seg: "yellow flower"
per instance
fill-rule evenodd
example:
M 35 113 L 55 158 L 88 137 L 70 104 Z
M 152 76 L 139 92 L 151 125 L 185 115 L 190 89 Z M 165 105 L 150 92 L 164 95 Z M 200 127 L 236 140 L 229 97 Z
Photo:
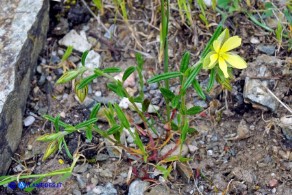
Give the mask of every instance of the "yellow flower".
M 241 38 L 237 36 L 235 36 L 229 37 L 229 33 L 228 29 L 225 29 L 220 35 L 213 43 L 213 51 L 209 52 L 205 58 L 203 62 L 203 68 L 206 69 L 211 69 L 217 64 L 219 64 L 219 67 L 222 71 L 226 79 L 227 78 L 229 77 L 227 70 L 227 67 L 230 66 L 239 69 L 243 69 L 247 67 L 247 63 L 240 56 L 235 54 L 229 51 L 240 46 L 241 44 Z

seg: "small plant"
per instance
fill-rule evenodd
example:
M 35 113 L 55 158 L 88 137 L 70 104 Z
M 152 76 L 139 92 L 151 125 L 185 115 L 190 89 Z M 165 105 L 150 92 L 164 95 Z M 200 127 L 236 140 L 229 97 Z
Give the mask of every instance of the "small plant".
M 172 162 L 177 161 L 185 162 L 191 160 L 180 155 L 174 156 L 170 154 L 180 146 L 181 149 L 189 134 L 196 132 L 196 127 L 189 125 L 190 117 L 201 112 L 203 108 L 194 105 L 188 109 L 186 105 L 188 89 L 191 87 L 202 99 L 206 99 L 205 93 L 212 89 L 215 79 L 225 87 L 230 85 L 231 70 L 228 66 L 241 69 L 246 68 L 246 62 L 239 56 L 229 51 L 241 45 L 241 39 L 237 36 L 229 37 L 229 32 L 227 28 L 222 32 L 223 28 L 224 18 L 215 31 L 213 35 L 202 52 L 200 58 L 195 64 L 191 65 L 191 57 L 189 52 L 185 52 L 180 63 L 179 70 L 175 71 L 169 72 L 168 67 L 168 33 L 169 11 L 169 1 L 161 0 L 162 25 L 161 32 L 161 48 L 164 66 L 164 72 L 147 80 L 148 83 L 164 82 L 164 86 L 159 89 L 165 100 L 166 106 L 166 117 L 164 118 L 157 113 L 161 120 L 154 120 L 152 116 L 146 112 L 150 106 L 150 100 L 145 98 L 143 90 L 145 83 L 142 73 L 143 70 L 144 60 L 140 54 L 136 54 L 136 59 L 137 65 L 128 67 L 124 72 L 121 80 L 116 80 L 112 75 L 123 71 L 116 67 L 112 67 L 101 69 L 97 68 L 91 69 L 85 66 L 88 52 L 84 52 L 81 58 L 81 62 L 82 66 L 65 72 L 57 81 L 57 84 L 72 82 L 75 93 L 81 102 L 86 98 L 88 86 L 95 79 L 99 77 L 104 77 L 108 79 L 107 87 L 117 95 L 122 98 L 127 98 L 134 110 L 139 116 L 143 122 L 143 128 L 131 122 L 130 118 L 117 103 L 109 104 L 103 107 L 98 103 L 92 109 L 88 119 L 76 125 L 67 124 L 61 120 L 59 116 L 53 117 L 45 114 L 44 118 L 48 120 L 54 124 L 55 133 L 45 134 L 36 140 L 49 143 L 42 160 L 46 160 L 48 157 L 64 147 L 67 155 L 73 162 L 70 168 L 42 175 L 23 175 L 19 177 L 14 176 L 0 177 L 0 186 L 18 178 L 22 179 L 39 177 L 40 181 L 46 176 L 51 176 L 57 174 L 65 174 L 65 178 L 69 177 L 81 154 L 77 150 L 72 154 L 69 150 L 66 143 L 66 136 L 79 132 L 83 132 L 89 142 L 97 134 L 108 140 L 128 153 L 136 157 L 138 161 L 153 165 L 156 169 L 160 170 L 166 179 L 172 171 Z M 133 98 L 123 85 L 124 83 L 134 71 L 138 74 L 139 84 L 139 94 Z M 199 82 L 196 77 L 201 72 L 202 68 L 210 70 L 210 79 L 207 89 L 202 89 Z M 133 138 L 135 146 L 131 147 L 127 146 L 122 142 L 121 137 L 126 130 Z M 166 154 L 161 157 L 158 151 L 172 140 L 175 140 L 175 147 Z M 98 114 L 102 111 L 109 125 L 108 129 L 101 129 L 98 124 Z M 175 93 L 170 90 L 169 79 L 176 79 L 180 82 L 179 92 Z M 166 135 L 164 139 L 159 136 L 156 123 L 160 121 L 163 122 L 165 127 Z M 69 47 L 62 61 L 66 60 L 72 51 L 72 47 Z M 149 141 L 145 143 L 141 138 L 142 135 L 148 137 Z M 157 135 L 160 139 L 153 139 L 153 134 Z M 173 137 L 174 133 L 180 135 L 179 138 Z M 84 77 L 85 72 L 91 75 Z

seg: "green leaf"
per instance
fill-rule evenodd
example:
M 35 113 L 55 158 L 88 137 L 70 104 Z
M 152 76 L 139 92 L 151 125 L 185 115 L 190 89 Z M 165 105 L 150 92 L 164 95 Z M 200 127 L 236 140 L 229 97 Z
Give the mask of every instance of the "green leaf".
M 77 96 L 80 102 L 83 102 L 85 99 L 88 93 L 88 85 L 87 85 L 80 89 L 78 89 L 79 83 L 79 81 L 75 83 L 75 85 L 74 89 L 75 93 Z
M 43 115 L 43 119 L 44 117 L 45 119 L 50 121 L 54 123 L 55 123 L 55 120 L 57 120 L 53 117 L 49 115 Z M 72 126 L 65 123 L 60 120 L 59 119 L 58 124 L 59 126 L 64 127 L 69 127 Z
M 82 66 L 85 66 L 85 61 L 87 56 L 89 52 L 87 49 L 85 52 L 84 51 L 81 58 L 81 62 Z
M 123 92 L 123 87 L 119 85 L 116 85 L 118 84 L 111 82 L 113 83 L 107 83 L 107 87 L 114 92 L 119 96 L 121 97 L 125 97 L 126 96 L 124 90 Z
M 197 80 L 196 78 L 193 83 L 193 86 L 199 96 L 204 100 L 206 100 L 206 97 L 198 81 Z
M 160 88 L 160 91 L 164 98 L 168 100 L 169 101 L 171 101 L 175 96 L 175 94 L 173 92 L 166 88 Z
M 292 13 L 290 13 L 290 12 L 286 7 L 283 12 L 286 18 L 290 25 L 292 25 Z
M 202 110 L 203 109 L 199 106 L 193 106 L 193 107 L 187 110 L 186 113 L 188 115 L 194 115 L 200 113 Z
M 280 23 L 282 22 L 278 22 L 277 29 L 275 31 L 276 38 L 280 45 L 282 42 L 283 28 L 282 24 Z
M 150 100 L 149 99 L 145 99 L 142 104 L 142 112 L 146 112 L 147 111 L 150 104 Z
M 171 103 L 171 104 L 173 108 L 178 108 L 180 101 L 180 97 L 181 99 L 180 95 L 175 96 L 172 100 Z
M 63 62 L 67 60 L 71 54 L 73 50 L 73 46 L 68 46 L 63 56 L 62 57 L 61 63 L 62 62 Z
M 55 119 L 54 123 L 55 131 L 58 132 L 60 131 L 59 127 L 60 115 L 58 114 Z
M 246 13 L 252 22 L 253 22 L 257 25 L 266 30 L 270 32 L 273 32 L 273 29 L 262 23 L 257 20 L 255 16 L 248 12 L 246 12 Z
M 181 148 L 184 142 L 185 142 L 189 127 L 189 122 L 187 118 L 186 118 L 182 128 L 181 136 L 180 140 L 181 138 Z
M 120 107 L 119 108 L 118 104 L 115 103 L 114 105 L 115 111 L 116 109 L 117 116 L 122 124 L 126 129 L 129 129 L 130 128 L 130 124 L 124 113 Z
M 63 145 L 64 143 L 64 148 L 67 155 L 70 159 L 74 159 L 73 158 L 72 154 L 71 154 L 69 149 L 63 136 L 62 141 Z
M 183 73 L 186 71 L 189 65 L 190 58 L 190 54 L 187 50 L 187 52 L 185 52 L 181 60 L 180 67 L 180 72 Z
M 106 133 L 108 134 L 106 135 L 111 135 L 116 133 L 119 132 L 119 131 L 121 127 L 120 125 L 115 125 L 113 126 L 109 129 L 108 129 Z
M 218 0 L 217 3 L 218 7 L 223 8 L 221 9 L 226 9 L 230 6 L 228 6 L 231 1 L 232 0 Z
M 124 82 L 136 69 L 136 68 L 132 66 L 131 66 L 127 68 L 124 73 L 122 79 Z
M 94 79 L 102 75 L 96 73 L 83 79 L 81 81 L 77 88 L 79 90 L 83 88 L 93 81 Z
M 92 129 L 89 127 L 87 127 L 86 130 L 86 137 L 91 143 L 92 137 Z
M 182 87 L 182 90 L 185 91 L 186 91 L 186 90 L 194 80 L 200 71 L 202 67 L 202 63 L 199 64 L 191 70 L 191 72 L 189 76 L 186 80 Z
M 217 72 L 216 79 L 218 83 L 221 83 L 219 84 L 223 85 L 223 87 L 230 91 L 232 90 L 232 87 L 229 79 L 227 77 L 226 79 L 221 69 L 219 68 L 218 67 Z
M 175 131 L 177 131 L 179 128 L 177 124 L 172 121 L 171 124 L 171 129 Z
M 146 82 L 151 83 L 159 82 L 160 81 L 169 79 L 174 78 L 181 76 L 182 76 L 182 73 L 180 72 L 169 72 L 165 73 L 162 74 L 158 75 L 157 75 L 153 77 Z
M 118 73 L 122 71 L 122 69 L 118 67 L 108 67 L 110 68 L 106 68 L 102 70 L 104 73 Z
M 211 68 L 209 81 L 207 87 L 207 92 L 210 92 L 214 85 L 216 73 L 216 69 L 214 67 L 212 70 Z
M 53 141 L 50 143 L 49 144 L 46 150 L 42 159 L 42 161 L 45 161 L 47 158 L 58 150 L 58 141 Z
M 99 104 L 98 102 L 93 108 L 91 111 L 89 119 L 90 117 L 90 119 L 97 118 L 97 114 L 101 106 L 100 102 Z
M 78 70 L 70 70 L 72 71 L 68 71 L 63 74 L 57 81 L 56 83 L 59 84 L 65 83 L 70 81 L 77 77 L 80 73 L 80 71 Z
M 96 118 L 92 118 L 90 119 L 80 123 L 75 126 L 76 129 L 80 129 L 88 126 L 96 122 L 97 122 L 98 119 Z
M 140 53 L 136 53 L 136 55 L 135 55 L 138 68 L 141 70 L 143 70 L 144 60 L 141 54 Z
M 68 134 L 68 132 L 66 131 L 61 131 L 57 133 L 43 135 L 39 137 L 36 139 L 37 141 L 46 142 L 53 141 L 58 139 Z

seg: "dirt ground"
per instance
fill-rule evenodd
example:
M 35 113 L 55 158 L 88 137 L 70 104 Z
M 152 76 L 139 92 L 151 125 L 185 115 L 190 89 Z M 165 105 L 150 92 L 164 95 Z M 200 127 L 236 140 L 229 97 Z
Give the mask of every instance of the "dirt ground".
M 191 119 L 190 125 L 196 128 L 197 133 L 188 136 L 186 143 L 189 147 L 187 156 L 192 160 L 183 164 L 183 171 L 179 162 L 173 164 L 174 168 L 167 180 L 162 179 L 161 174 L 153 175 L 154 170 L 153 166 L 136 161 L 123 154 L 121 159 L 111 157 L 104 144 L 105 140 L 96 134 L 91 143 L 86 142 L 84 133 L 78 133 L 71 135 L 66 139 L 69 149 L 74 151 L 78 144 L 87 161 L 77 163 L 81 171 L 75 171 L 71 177 L 62 183 L 62 189 L 36 189 L 31 194 L 89 194 L 95 186 L 111 183 L 119 194 L 128 194 L 129 188 L 132 182 L 138 179 L 149 183 L 147 194 L 272 194 L 287 195 L 292 194 L 292 139 L 285 133 L 279 121 L 282 117 L 292 115 L 281 105 L 274 111 L 268 111 L 251 102 L 244 101 L 243 97 L 246 71 L 233 70 L 236 78 L 232 83 L 233 90 L 227 93 L 217 84 L 206 102 L 202 101 L 192 89 L 188 93 L 187 102 L 204 106 L 204 113 Z M 129 10 L 129 20 L 132 30 L 127 27 L 119 15 L 115 17 L 114 7 L 108 6 L 101 20 L 108 29 L 111 24 L 116 24 L 115 40 L 109 40 L 104 37 L 105 32 L 100 23 L 89 13 L 80 1 L 80 7 L 71 6 L 68 10 L 59 3 L 51 1 L 51 25 L 48 33 L 47 44 L 39 58 L 39 63 L 32 81 L 31 92 L 27 104 L 26 116 L 32 115 L 37 120 L 31 125 L 24 128 L 22 141 L 14 157 L 9 174 L 17 174 L 15 167 L 23 165 L 25 171 L 29 171 L 34 174 L 42 173 L 70 166 L 71 162 L 64 151 L 59 152 L 42 163 L 42 157 L 47 145 L 34 140 L 44 133 L 53 132 L 53 126 L 41 116 L 47 114 L 54 116 L 61 113 L 61 120 L 73 125 L 86 119 L 89 115 L 91 105 L 81 104 L 75 99 L 71 84 L 56 85 L 55 81 L 61 76 L 62 72 L 58 64 L 62 56 L 60 50 L 66 50 L 57 43 L 69 30 L 74 29 L 78 31 L 85 29 L 87 35 L 96 45 L 92 48 L 102 56 L 102 67 L 110 67 L 115 66 L 124 69 L 135 64 L 135 55 L 136 51 L 144 52 L 145 64 L 144 75 L 146 79 L 163 72 L 163 66 L 158 62 L 159 40 L 159 6 L 156 1 L 143 3 L 139 1 Z M 225 27 L 229 28 L 232 35 L 239 35 L 242 39 L 242 47 L 237 51 L 249 64 L 255 62 L 261 55 L 269 55 L 259 49 L 260 44 L 274 46 L 277 50 L 271 55 L 277 60 L 281 60 L 283 68 L 288 67 L 288 75 L 273 75 L 270 79 L 277 83 L 273 89 L 284 103 L 291 106 L 292 102 L 291 72 L 292 58 L 285 41 L 278 50 L 275 36 L 252 23 L 243 13 L 235 13 L 226 20 Z M 209 29 L 202 23 L 198 15 L 198 10 L 194 11 L 194 27 L 190 27 L 182 23 L 177 8 L 171 3 L 169 34 L 170 70 L 176 70 L 179 66 L 181 57 L 186 50 L 191 51 L 191 61 L 195 63 L 199 59 L 199 55 L 220 21 L 220 15 L 208 8 Z M 100 91 L 102 95 L 99 101 L 105 104 L 110 101 L 120 101 L 118 97 L 106 88 L 107 79 L 101 77 L 97 83 L 92 84 L 92 91 L 88 96 L 94 96 L 94 92 Z M 146 84 L 145 95 L 151 99 L 157 98 L 161 113 L 165 113 L 165 105 L 158 93 L 156 88 Z M 12 191 L 3 187 L 0 192 L 4 194 L 27 194 L 21 191 Z M 77 64 L 80 59 L 81 54 L 75 51 L 69 61 Z M 197 79 L 202 83 L 208 79 L 208 72 L 203 70 Z M 106 160 L 91 163 L 89 159 L 95 158 L 101 154 L 105 156 Z M 174 90 L 178 89 L 179 81 L 170 81 Z M 128 171 L 132 169 L 132 176 L 127 180 Z M 53 176 L 50 181 L 56 181 L 61 177 Z M 99 121 L 101 127 L 107 127 L 106 123 Z M 157 192 L 157 186 L 162 186 L 162 190 Z M 136 78 L 136 84 L 133 88 L 137 90 L 138 82 Z M 65 24 L 60 21 L 60 17 L 66 20 Z M 251 39 L 255 39 L 260 42 L 255 44 Z M 133 114 L 131 110 L 126 110 L 128 114 Z M 254 7 L 260 6 L 258 1 Z M 65 163 L 60 163 L 61 158 Z

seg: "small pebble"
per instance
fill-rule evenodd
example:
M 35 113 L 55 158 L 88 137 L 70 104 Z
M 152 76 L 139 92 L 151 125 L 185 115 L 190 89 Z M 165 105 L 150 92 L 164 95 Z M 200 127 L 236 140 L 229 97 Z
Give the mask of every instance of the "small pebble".
M 269 181 L 269 185 L 271 188 L 275 188 L 278 184 L 278 180 L 276 179 L 272 179 Z
M 28 145 L 27 148 L 28 151 L 31 151 L 32 149 L 32 145 Z
M 251 43 L 254 44 L 259 44 L 260 42 L 258 38 L 252 37 L 250 40 Z
M 35 117 L 31 116 L 29 116 L 25 118 L 23 122 L 24 122 L 24 126 L 27 126 L 25 127 L 32 125 L 34 123 L 35 119 Z
M 97 91 L 93 94 L 97 97 L 101 97 L 102 93 L 101 91 Z
M 212 156 L 213 154 L 213 150 L 208 150 L 207 153 L 208 156 Z
M 73 195 L 81 195 L 81 192 L 79 190 L 75 189 L 73 191 Z

